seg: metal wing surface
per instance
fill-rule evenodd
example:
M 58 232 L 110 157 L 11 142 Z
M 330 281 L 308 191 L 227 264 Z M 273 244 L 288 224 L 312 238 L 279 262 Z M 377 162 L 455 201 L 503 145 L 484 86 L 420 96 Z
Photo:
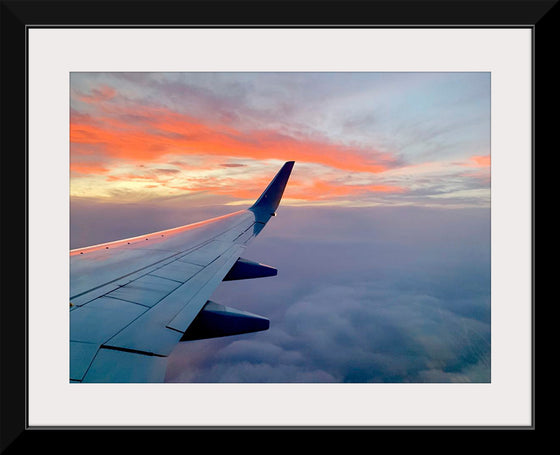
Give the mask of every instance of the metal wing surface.
M 179 341 L 184 341 L 259 331 L 269 329 L 269 319 L 246 312 L 223 306 L 209 300 L 215 289 L 223 281 L 276 275 L 277 269 L 241 258 L 248 244 L 264 227 L 277 208 L 294 164 L 292 160 L 285 163 L 256 202 L 248 209 L 205 221 L 123 240 L 72 250 L 70 256 L 70 382 L 163 382 L 167 357 Z

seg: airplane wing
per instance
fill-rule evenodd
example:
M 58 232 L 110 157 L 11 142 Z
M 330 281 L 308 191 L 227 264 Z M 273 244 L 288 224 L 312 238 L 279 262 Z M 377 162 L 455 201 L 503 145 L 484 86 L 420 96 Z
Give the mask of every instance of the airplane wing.
M 249 242 L 258 235 L 278 207 L 294 163 L 290 161 L 285 163 L 256 202 L 250 208 L 201 222 L 123 240 L 70 250 L 70 382 L 163 382 L 168 357 L 178 342 L 267 330 L 270 322 L 263 317 L 224 306 L 209 300 L 216 287 L 224 280 L 235 280 L 276 275 L 276 269 L 241 257 Z

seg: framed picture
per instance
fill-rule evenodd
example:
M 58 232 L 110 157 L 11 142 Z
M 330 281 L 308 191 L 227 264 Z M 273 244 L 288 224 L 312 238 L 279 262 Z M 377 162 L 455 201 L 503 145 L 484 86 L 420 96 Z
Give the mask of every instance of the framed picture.
M 19 275 L 25 294 L 3 308 L 3 381 L 3 448 L 25 443 L 29 430 L 74 429 L 445 429 L 534 429 L 534 214 L 535 88 L 546 60 L 544 47 L 556 24 L 554 2 L 520 3 L 509 9 L 500 2 L 406 3 L 406 9 L 396 2 L 302 4 L 295 17 L 290 3 L 241 4 L 183 3 L 138 5 L 58 2 L 55 7 L 24 2 L 3 2 L 5 33 L 19 45 L 4 54 L 5 67 L 19 68 L 2 88 L 7 107 L 22 115 L 3 117 L 3 137 L 15 156 L 13 168 L 24 170 L 25 191 L 13 196 L 24 224 L 14 236 L 25 243 L 26 272 Z M 67 256 L 112 249 L 115 241 L 174 235 L 174 228 L 259 206 L 285 176 L 281 193 L 264 222 L 255 214 L 259 237 L 242 254 L 278 268 L 278 277 L 220 283 L 218 279 L 190 320 L 200 313 L 207 299 L 270 319 L 270 329 L 247 334 L 176 335 L 182 342 L 163 353 L 134 345 L 94 341 L 90 323 L 123 334 L 172 291 L 185 284 L 172 275 L 145 268 L 136 252 L 130 262 L 145 274 L 123 273 L 107 278 L 102 267 L 89 274 L 104 281 L 88 287 L 100 291 L 89 300 L 73 289 L 79 268 Z M 147 379 L 131 359 L 140 353 L 165 366 L 160 380 Z M 139 277 L 164 293 L 148 303 L 129 284 Z M 111 300 L 110 314 L 99 320 L 83 307 L 99 297 Z M 75 319 L 87 325 L 85 338 L 78 338 Z M 114 312 L 116 303 L 132 316 L 125 321 Z M 10 242 L 9 254 L 22 254 L 20 242 Z M 207 267 L 185 259 L 190 271 Z M 162 244 L 141 251 L 171 251 Z M 178 306 L 173 320 L 183 320 Z

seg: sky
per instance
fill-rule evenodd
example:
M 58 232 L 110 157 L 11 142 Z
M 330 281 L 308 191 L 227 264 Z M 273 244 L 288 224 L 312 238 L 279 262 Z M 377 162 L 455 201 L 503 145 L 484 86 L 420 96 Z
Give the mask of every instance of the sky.
M 243 204 L 255 198 L 284 161 L 295 160 L 297 164 L 283 200 L 284 205 L 374 206 L 379 205 L 470 206 L 489 206 L 490 152 L 490 73 L 71 73 L 71 196 L 104 200 L 137 201 L 188 195 L 206 205 L 214 203 Z
M 211 300 L 268 317 L 272 325 L 267 332 L 181 343 L 170 357 L 166 382 L 489 382 L 490 371 L 490 73 L 71 73 L 70 160 L 70 249 L 133 236 L 223 215 L 252 204 L 285 161 L 297 161 L 277 214 L 246 250 L 246 257 L 279 268 L 277 277 L 221 283 Z

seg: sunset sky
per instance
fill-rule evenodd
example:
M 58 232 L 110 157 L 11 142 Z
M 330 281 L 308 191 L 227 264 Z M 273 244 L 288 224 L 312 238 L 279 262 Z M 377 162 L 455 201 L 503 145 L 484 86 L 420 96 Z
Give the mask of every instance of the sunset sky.
M 71 73 L 70 174 L 70 248 L 92 245 L 179 226 L 236 211 L 253 203 L 285 161 L 296 161 L 278 212 L 244 253 L 244 257 L 279 268 L 277 277 L 221 283 L 211 300 L 270 318 L 270 329 L 260 333 L 181 343 L 170 356 L 166 382 L 490 382 L 490 73 L 286 73 Z
M 192 204 L 245 204 L 254 200 L 284 161 L 297 161 L 282 205 L 316 205 L 349 206 L 400 205 L 473 207 L 489 207 L 490 181 L 490 73 L 282 73 L 71 73 L 71 122 L 70 127 L 71 197 L 130 202 L 188 196 Z

